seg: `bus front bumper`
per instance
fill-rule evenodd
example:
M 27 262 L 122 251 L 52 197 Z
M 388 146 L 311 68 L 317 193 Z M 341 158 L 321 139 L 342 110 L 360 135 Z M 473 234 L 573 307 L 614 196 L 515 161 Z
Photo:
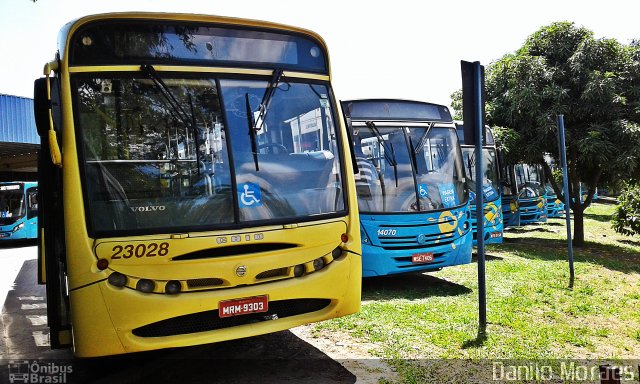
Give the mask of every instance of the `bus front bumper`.
M 384 249 L 381 247 L 363 244 L 363 256 L 362 277 L 368 277 L 381 276 L 393 274 L 437 270 L 445 267 L 470 263 L 472 254 L 472 238 L 471 231 L 467 231 L 452 243 L 438 246 L 426 247 L 421 249 L 401 250 L 394 250 Z M 414 263 L 412 255 L 420 253 L 433 253 L 433 261 L 428 263 Z
M 74 354 L 79 357 L 91 357 L 212 343 L 281 331 L 304 324 L 358 312 L 360 305 L 361 277 L 361 256 L 349 253 L 341 259 L 337 259 L 325 268 L 301 277 L 278 281 L 232 288 L 173 294 L 142 293 L 133 289 L 114 287 L 105 280 L 70 292 L 73 326 Z M 268 313 L 248 314 L 221 318 L 217 312 L 221 301 L 268 295 Z

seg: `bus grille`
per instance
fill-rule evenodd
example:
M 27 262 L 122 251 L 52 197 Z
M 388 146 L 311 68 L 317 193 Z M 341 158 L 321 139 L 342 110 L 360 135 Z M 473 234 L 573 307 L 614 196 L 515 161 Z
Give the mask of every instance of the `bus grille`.
M 417 239 L 417 235 L 405 236 L 378 236 L 378 238 L 382 247 L 387 250 L 399 250 L 422 249 L 426 246 L 435 246 L 444 245 L 452 243 L 455 239 L 453 231 L 440 233 L 425 234 L 425 243 L 423 244 L 418 243 Z
M 451 218 L 447 218 L 443 220 L 422 222 L 406 223 L 382 223 L 376 226 L 369 228 L 377 237 L 379 244 L 383 249 L 390 250 L 400 250 L 423 249 L 430 246 L 440 246 L 453 243 L 458 237 L 457 221 L 456 219 Z M 440 225 L 444 223 L 455 224 L 454 229 L 446 232 L 440 232 Z M 418 242 L 419 236 L 423 236 L 422 242 Z M 390 232 L 395 230 L 399 232 L 397 235 Z M 461 216 L 458 220 L 465 220 Z
M 534 207 L 538 205 L 539 204 L 539 200 L 535 199 L 536 200 L 530 200 L 520 201 L 520 206 L 521 208 Z
M 283 268 L 279 268 L 266 271 L 262 272 L 256 276 L 256 279 L 263 279 L 272 278 L 276 277 L 289 276 L 289 268 L 285 267 Z
M 135 329 L 131 332 L 136 336 L 143 337 L 162 337 L 203 332 L 227 328 L 274 319 L 276 317 L 283 318 L 318 311 L 326 307 L 331 303 L 331 299 L 292 299 L 269 302 L 269 308 L 268 312 L 220 318 L 218 314 L 218 310 L 214 310 L 190 314 L 159 321 Z
M 225 284 L 223 280 L 218 278 L 201 278 L 199 279 L 193 279 L 187 280 L 187 285 L 189 289 L 201 288 L 217 286 Z

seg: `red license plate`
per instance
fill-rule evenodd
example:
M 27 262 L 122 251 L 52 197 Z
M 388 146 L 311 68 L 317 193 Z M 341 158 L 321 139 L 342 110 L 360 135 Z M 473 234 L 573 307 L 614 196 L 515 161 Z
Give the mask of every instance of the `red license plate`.
M 247 314 L 264 312 L 268 311 L 268 295 L 263 295 L 261 296 L 257 296 L 245 298 L 220 301 L 218 306 L 219 310 L 219 317 L 222 318 Z
M 430 263 L 434 261 L 434 254 L 432 253 L 418 253 L 412 255 L 412 262 L 415 263 Z

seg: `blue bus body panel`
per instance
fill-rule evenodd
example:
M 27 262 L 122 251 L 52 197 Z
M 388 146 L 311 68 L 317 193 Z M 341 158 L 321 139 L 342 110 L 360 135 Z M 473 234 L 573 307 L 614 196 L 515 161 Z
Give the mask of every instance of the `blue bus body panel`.
M 554 194 L 552 195 L 547 195 L 547 218 L 563 218 L 565 213 L 564 208 L 564 203 Z
M 484 209 L 484 217 L 483 221 L 484 239 L 484 244 L 498 244 L 503 242 L 503 220 L 501 198 L 493 201 L 483 203 Z M 473 234 L 473 245 L 477 246 L 477 231 L 476 208 L 475 204 L 470 204 L 471 218 L 471 222 Z
M 455 265 L 471 263 L 472 247 L 472 234 L 470 227 L 468 206 L 461 208 L 438 212 L 410 214 L 360 214 L 363 251 L 363 277 L 370 277 L 401 273 L 427 271 Z M 433 261 L 426 263 L 414 263 L 412 255 L 421 254 L 432 254 Z
M 28 219 L 26 214 L 13 223 L 6 225 L 0 225 L 0 241 L 33 239 L 37 238 L 38 226 L 37 215 L 36 215 Z M 22 184 L 25 192 L 28 188 L 37 187 L 37 182 L 8 182 L 6 183 L 0 183 L 0 185 L 7 184 Z
M 523 225 L 547 221 L 547 216 L 546 195 L 531 198 L 527 198 L 519 197 L 520 224 Z
M 517 196 L 502 196 L 502 203 L 503 225 L 504 228 L 511 227 L 520 226 L 520 220 L 519 201 Z

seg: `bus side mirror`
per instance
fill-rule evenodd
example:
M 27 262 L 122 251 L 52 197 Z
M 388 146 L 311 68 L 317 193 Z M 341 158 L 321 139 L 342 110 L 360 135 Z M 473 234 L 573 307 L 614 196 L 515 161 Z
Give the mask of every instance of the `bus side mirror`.
M 342 114 L 346 127 L 348 141 L 352 163 L 353 173 L 355 174 L 359 174 L 359 169 L 357 165 L 357 161 L 355 153 L 353 133 L 352 122 L 350 115 L 344 111 L 348 111 L 346 103 L 341 101 L 340 104 Z
M 49 110 L 49 106 L 50 104 L 47 92 L 46 83 L 48 79 L 43 77 L 35 80 L 34 85 L 34 112 L 37 131 L 39 136 L 43 137 L 47 135 L 47 131 L 50 129 Z

